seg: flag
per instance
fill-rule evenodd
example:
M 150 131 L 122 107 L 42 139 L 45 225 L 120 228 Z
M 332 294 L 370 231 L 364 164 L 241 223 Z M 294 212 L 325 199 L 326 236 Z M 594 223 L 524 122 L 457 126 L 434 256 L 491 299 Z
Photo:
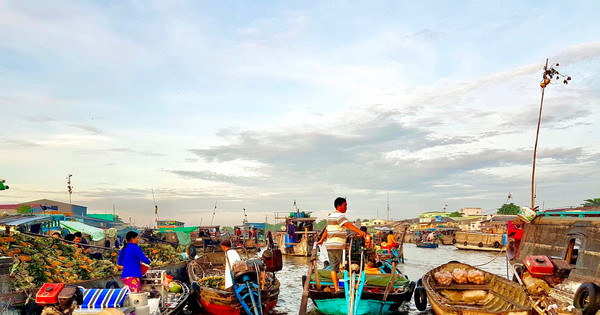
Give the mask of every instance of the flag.
M 158 208 L 156 204 L 155 207 L 155 214 L 158 214 Z

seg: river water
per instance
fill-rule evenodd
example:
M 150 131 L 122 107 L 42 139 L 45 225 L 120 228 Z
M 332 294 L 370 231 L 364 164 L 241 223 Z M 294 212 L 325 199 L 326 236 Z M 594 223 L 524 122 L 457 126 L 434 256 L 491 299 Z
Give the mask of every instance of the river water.
M 428 271 L 450 261 L 458 261 L 475 266 L 483 270 L 507 277 L 507 270 L 506 257 L 504 253 L 466 250 L 459 250 L 452 246 L 441 245 L 436 249 L 419 248 L 412 244 L 404 244 L 405 264 L 399 264 L 399 269 L 413 281 L 417 281 Z M 301 277 L 307 273 L 309 257 L 299 257 L 283 256 L 284 260 L 283 270 L 277 273 L 277 277 L 281 283 L 279 301 L 274 311 L 276 315 L 289 314 L 298 314 L 302 296 Z M 424 313 L 417 310 L 411 298 L 411 303 L 403 306 L 397 314 L 434 314 L 429 308 Z M 322 250 L 319 254 L 318 267 L 322 268 L 323 261 L 327 260 L 326 250 Z M 309 298 L 308 309 L 310 315 L 316 315 L 321 314 L 314 306 Z

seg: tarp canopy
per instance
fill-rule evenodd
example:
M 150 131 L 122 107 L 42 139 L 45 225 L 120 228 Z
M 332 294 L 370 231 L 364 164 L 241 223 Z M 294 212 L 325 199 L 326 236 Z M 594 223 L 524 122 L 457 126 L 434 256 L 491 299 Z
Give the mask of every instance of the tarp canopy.
M 391 274 L 365 274 L 365 285 L 384 287 L 387 285 L 391 278 Z M 326 270 L 320 269 L 318 270 L 320 281 L 323 282 L 331 282 L 331 270 Z M 394 279 L 394 287 L 403 286 L 409 283 L 411 281 L 401 276 L 396 276 Z M 338 279 L 342 280 L 344 277 L 343 273 L 338 273 Z M 315 280 L 314 274 L 311 274 L 311 280 Z
M 183 227 L 165 228 L 159 228 L 160 232 L 182 232 L 188 234 L 194 231 L 199 228 L 196 226 L 194 227 Z
M 189 234 L 184 232 L 176 231 L 176 234 L 180 245 L 186 246 L 191 244 L 191 238 Z
M 104 231 L 102 229 L 87 225 L 83 223 L 74 221 L 61 221 L 60 223 L 61 227 L 63 227 L 69 230 L 73 233 L 74 232 L 80 232 L 84 234 L 90 235 L 91 241 L 98 241 L 104 239 L 105 237 Z
M 259 230 L 264 230 L 265 228 L 265 223 L 246 223 L 247 226 L 250 226 Z

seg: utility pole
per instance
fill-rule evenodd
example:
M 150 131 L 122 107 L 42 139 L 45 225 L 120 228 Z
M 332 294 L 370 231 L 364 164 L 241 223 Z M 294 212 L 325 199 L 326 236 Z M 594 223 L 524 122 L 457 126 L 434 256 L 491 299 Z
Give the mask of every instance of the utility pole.
M 216 211 L 217 206 L 217 202 L 216 200 L 215 205 L 213 211 L 212 217 L 211 220 L 211 227 L 213 224 L 214 218 Z
M 387 221 L 391 220 L 390 219 L 390 215 L 389 217 L 390 212 L 389 201 L 389 191 L 387 194 Z
M 555 79 L 563 78 L 563 83 L 566 84 L 571 80 L 571 77 L 560 74 L 554 67 L 558 67 L 560 65 L 558 63 L 548 68 L 548 58 L 544 67 L 544 71 L 542 81 L 539 85 L 542 89 L 541 99 L 537 126 L 536 137 L 534 148 L 533 161 L 532 173 L 531 190 L 531 209 L 535 212 L 535 186 L 534 182 L 535 178 L 535 170 L 536 162 L 537 146 L 538 142 L 542 111 L 545 89 L 551 82 L 552 79 L 557 78 Z
M 71 200 L 72 191 L 71 180 L 72 174 L 68 174 L 67 180 L 68 187 L 67 185 L 69 196 L 70 212 L 73 213 L 72 198 Z

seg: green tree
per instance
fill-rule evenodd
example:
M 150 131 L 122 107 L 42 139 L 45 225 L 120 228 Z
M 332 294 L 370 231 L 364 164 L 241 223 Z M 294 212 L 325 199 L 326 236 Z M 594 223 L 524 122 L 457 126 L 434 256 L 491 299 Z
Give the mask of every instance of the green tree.
M 584 207 L 600 207 L 600 198 L 596 198 L 594 199 L 589 199 L 583 200 L 586 202 L 582 204 L 580 204 Z
M 511 204 L 504 204 L 499 208 L 497 213 L 499 214 L 514 215 L 518 214 L 521 208 L 513 203 L 509 203 Z
M 451 213 L 447 216 L 452 217 L 460 217 L 462 216 L 460 212 L 458 211 L 456 211 Z
M 30 208 L 30 206 L 26 205 L 22 205 L 16 209 L 16 212 L 19 214 L 29 214 L 31 213 Z
M 314 225 L 314 229 L 317 230 L 321 230 L 325 228 L 326 228 L 327 224 L 327 220 L 323 219 L 319 221 Z

